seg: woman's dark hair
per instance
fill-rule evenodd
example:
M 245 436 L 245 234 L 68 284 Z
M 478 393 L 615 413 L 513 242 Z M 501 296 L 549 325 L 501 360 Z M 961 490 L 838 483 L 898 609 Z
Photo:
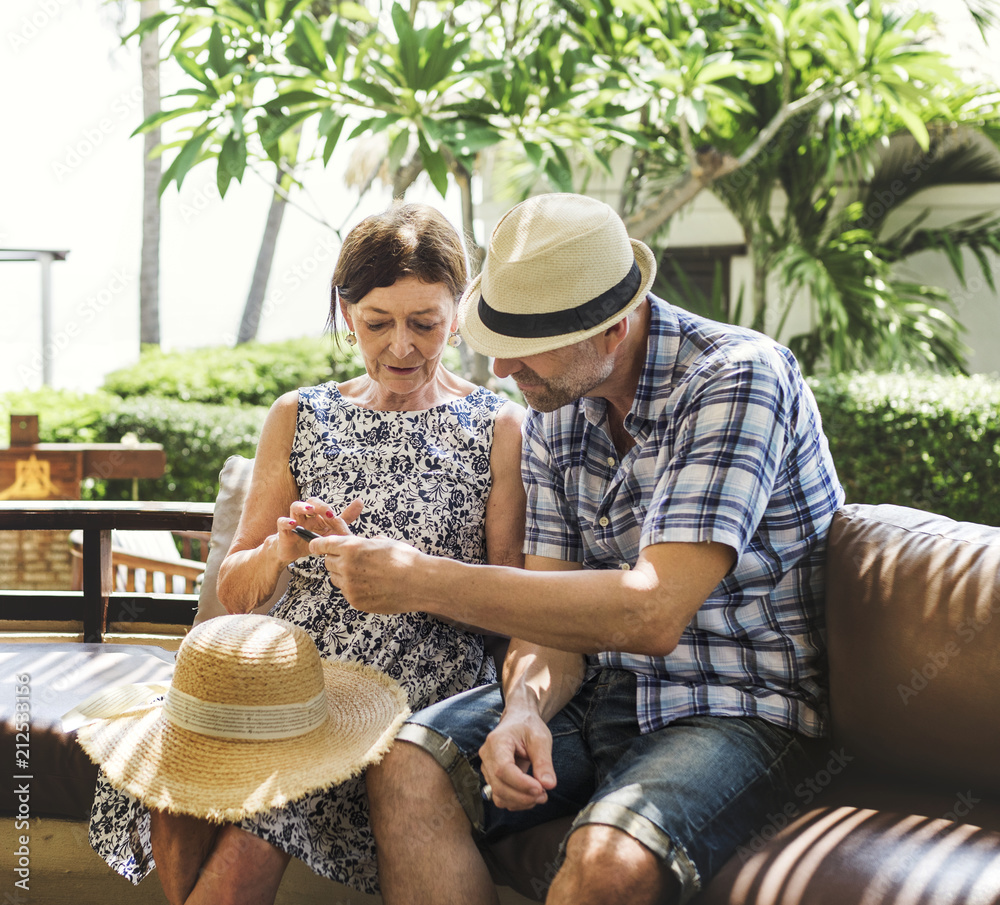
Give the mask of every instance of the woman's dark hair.
M 415 277 L 425 283 L 440 283 L 448 287 L 457 303 L 467 285 L 468 273 L 464 247 L 456 230 L 440 212 L 425 204 L 396 202 L 382 213 L 367 217 L 352 229 L 343 243 L 332 279 L 329 325 L 333 329 L 337 314 L 337 294 L 347 304 L 355 304 L 375 288 L 392 286 L 400 278 Z

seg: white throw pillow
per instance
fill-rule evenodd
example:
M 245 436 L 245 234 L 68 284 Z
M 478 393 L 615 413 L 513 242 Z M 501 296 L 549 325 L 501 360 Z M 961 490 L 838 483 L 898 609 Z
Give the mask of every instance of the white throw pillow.
M 195 625 L 215 616 L 224 615 L 228 612 L 217 598 L 217 582 L 220 565 L 228 551 L 237 527 L 250 484 L 254 460 L 241 456 L 230 456 L 220 472 L 220 486 L 214 509 L 213 524 L 205 572 L 199 598 L 198 610 L 194 620 Z M 275 591 L 271 598 L 254 608 L 252 612 L 266 614 L 285 591 L 290 574 L 285 570 L 279 578 Z

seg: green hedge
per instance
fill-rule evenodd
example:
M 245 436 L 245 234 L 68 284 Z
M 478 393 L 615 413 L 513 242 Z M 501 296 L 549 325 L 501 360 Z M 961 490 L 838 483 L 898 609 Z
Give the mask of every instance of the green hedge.
M 75 442 L 84 443 L 103 442 L 102 418 L 121 401 L 118 397 L 104 392 L 83 393 L 45 388 L 40 390 L 11 392 L 0 395 L 0 447 L 8 447 L 10 440 L 10 415 L 39 414 L 39 437 L 41 442 Z
M 29 393 L 8 393 L 0 398 L 0 446 L 9 445 L 9 414 L 39 414 L 39 437 L 42 442 L 120 443 L 128 434 L 136 440 L 163 444 L 168 464 L 163 478 L 138 481 L 136 491 L 139 499 L 212 502 L 217 494 L 219 472 L 228 455 L 254 456 L 256 444 L 268 407 L 235 404 L 211 405 L 150 396 L 125 399 L 103 392 L 80 394 L 54 390 L 42 390 Z M 133 481 L 85 479 L 81 492 L 82 499 L 132 499 Z
M 84 499 L 130 499 L 135 491 L 141 499 L 212 501 L 216 496 L 219 471 L 229 454 L 252 456 L 268 407 L 283 392 L 332 380 L 343 381 L 364 371 L 355 349 L 337 347 L 329 336 L 268 343 L 250 343 L 234 348 L 219 347 L 167 353 L 155 348 L 145 349 L 136 365 L 109 374 L 101 391 L 85 394 L 49 389 L 0 395 L 0 447 L 9 445 L 9 415 L 38 413 L 42 442 L 120 442 L 126 435 L 163 445 L 167 455 L 167 471 L 163 479 L 139 481 L 135 489 L 131 480 L 86 480 L 81 492 Z M 449 348 L 447 364 L 454 369 L 460 364 L 457 350 Z
M 39 414 L 41 440 L 48 442 L 117 442 L 130 433 L 142 441 L 162 443 L 167 453 L 168 472 L 162 480 L 139 482 L 138 495 L 146 499 L 210 501 L 216 496 L 218 472 L 229 454 L 252 455 L 268 406 L 277 395 L 298 386 L 345 378 L 361 370 L 353 354 L 328 361 L 328 339 L 171 354 L 146 352 L 137 368 L 116 372 L 107 384 L 117 391 L 82 394 L 51 390 L 0 395 L 0 446 L 8 445 L 9 413 Z M 848 502 L 893 503 L 936 512 L 955 518 L 1000 526 L 1000 380 L 984 377 L 858 374 L 811 380 Z M 132 481 L 89 481 L 83 490 L 86 499 L 124 499 L 132 496 Z M 182 401 L 183 397 L 223 400 L 218 404 Z M 274 363 L 273 372 L 266 372 L 265 361 Z M 121 397 L 130 384 L 135 392 Z M 179 398 L 164 398 L 168 389 Z M 237 362 L 251 362 L 247 371 Z
M 227 458 L 234 453 L 252 458 L 268 407 L 233 404 L 217 405 L 190 403 L 159 397 L 123 399 L 102 419 L 102 442 L 119 442 L 127 434 L 135 435 L 140 442 L 159 443 L 165 448 L 167 462 L 166 473 L 161 479 L 138 481 L 138 498 L 150 499 L 212 502 L 217 495 L 219 471 Z M 89 494 L 92 498 L 131 499 L 132 481 L 95 482 Z
M 849 502 L 897 504 L 935 512 L 960 520 L 1000 525 L 1000 384 L 1000 380 L 979 375 L 971 377 L 908 374 L 876 374 L 866 373 L 811 380 L 836 465 Z
M 112 372 L 105 378 L 104 389 L 123 398 L 152 395 L 175 398 L 184 401 L 226 405 L 237 403 L 268 406 L 282 393 L 295 388 L 314 385 L 334 379 L 342 382 L 363 370 L 358 355 L 346 347 L 339 349 L 329 335 L 274 343 L 247 343 L 234 348 L 217 347 L 180 352 L 162 352 L 155 348 L 145 349 L 136 365 Z

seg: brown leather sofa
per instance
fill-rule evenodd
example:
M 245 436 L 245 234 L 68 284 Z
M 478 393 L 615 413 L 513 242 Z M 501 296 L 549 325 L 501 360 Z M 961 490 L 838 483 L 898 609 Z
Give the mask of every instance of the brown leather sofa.
M 1000 902 L 1000 618 L 1000 528 L 952 521 L 936 515 L 895 506 L 848 505 L 836 514 L 830 537 L 827 572 L 830 689 L 832 724 L 827 756 L 781 808 L 769 815 L 693 902 L 699 905 L 951 905 Z M 15 764 L 14 675 L 31 674 L 30 855 L 39 902 L 163 902 L 155 879 L 135 888 L 111 874 L 86 845 L 85 828 L 95 771 L 56 719 L 97 687 L 120 682 L 163 680 L 169 676 L 173 655 L 153 647 L 0 644 L 0 713 L 0 762 Z M 554 845 L 566 824 L 547 826 L 496 845 L 486 854 L 506 904 L 542 898 L 555 870 Z M 369 903 L 379 900 L 347 891 L 293 864 L 279 894 L 279 902 Z M 18 781 L 0 803 L 3 851 L 18 852 Z

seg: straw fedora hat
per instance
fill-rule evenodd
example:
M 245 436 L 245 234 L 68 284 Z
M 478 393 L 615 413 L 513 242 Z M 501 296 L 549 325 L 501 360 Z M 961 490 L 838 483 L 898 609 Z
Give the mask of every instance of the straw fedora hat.
M 114 716 L 115 705 L 97 701 L 78 710 L 106 717 L 81 726 L 77 738 L 91 759 L 100 765 L 112 785 L 129 793 L 148 806 L 220 822 L 235 821 L 281 805 L 354 776 L 384 755 L 409 711 L 405 691 L 388 676 L 360 663 L 322 660 L 312 638 L 298 626 L 268 616 L 249 614 L 219 616 L 194 627 L 179 647 L 173 679 L 162 701 L 130 707 Z
M 482 273 L 472 281 L 459 303 L 459 329 L 471 347 L 480 353 L 497 358 L 517 358 L 571 345 L 601 332 L 631 312 L 645 299 L 656 273 L 655 256 L 644 243 L 629 238 L 623 222 L 611 206 L 587 196 L 560 193 L 535 196 L 514 207 L 499 222 L 492 235 Z

